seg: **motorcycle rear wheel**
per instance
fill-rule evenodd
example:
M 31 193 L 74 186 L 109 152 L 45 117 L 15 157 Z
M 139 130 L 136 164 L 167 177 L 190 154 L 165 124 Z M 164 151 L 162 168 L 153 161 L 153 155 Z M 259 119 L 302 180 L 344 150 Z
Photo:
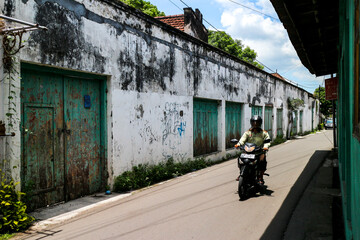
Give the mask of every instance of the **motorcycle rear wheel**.
M 238 188 L 238 193 L 240 200 L 244 200 L 246 197 L 246 191 L 243 181 L 244 180 L 242 176 L 239 177 Z

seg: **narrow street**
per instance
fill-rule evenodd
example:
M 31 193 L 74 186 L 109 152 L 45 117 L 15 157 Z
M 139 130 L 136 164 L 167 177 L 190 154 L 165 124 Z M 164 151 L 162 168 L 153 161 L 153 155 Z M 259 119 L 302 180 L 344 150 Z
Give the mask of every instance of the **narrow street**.
M 239 201 L 237 193 L 237 183 L 234 179 L 239 175 L 235 159 L 155 186 L 137 193 L 101 208 L 89 212 L 60 226 L 42 231 L 27 237 L 27 239 L 97 239 L 158 240 L 163 239 L 170 240 L 204 239 L 209 240 L 228 239 L 260 239 L 283 203 L 292 187 L 315 152 L 324 154 L 333 147 L 332 142 L 332 129 L 299 138 L 271 148 L 268 155 L 268 172 L 271 176 L 264 178 L 268 187 L 267 195 L 260 196 L 251 198 L 245 201 Z

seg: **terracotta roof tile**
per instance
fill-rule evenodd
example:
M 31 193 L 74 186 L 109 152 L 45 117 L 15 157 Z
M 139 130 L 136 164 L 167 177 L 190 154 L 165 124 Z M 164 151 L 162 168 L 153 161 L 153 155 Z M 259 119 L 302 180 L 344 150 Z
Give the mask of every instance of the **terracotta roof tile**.
M 184 24 L 185 26 L 184 19 L 184 14 L 180 14 L 178 15 L 174 15 L 159 17 L 155 17 L 159 20 L 169 25 L 182 31 L 184 31 Z
M 280 75 L 281 74 L 276 73 L 272 73 L 270 74 L 282 80 L 286 80 L 285 81 L 287 80 Z

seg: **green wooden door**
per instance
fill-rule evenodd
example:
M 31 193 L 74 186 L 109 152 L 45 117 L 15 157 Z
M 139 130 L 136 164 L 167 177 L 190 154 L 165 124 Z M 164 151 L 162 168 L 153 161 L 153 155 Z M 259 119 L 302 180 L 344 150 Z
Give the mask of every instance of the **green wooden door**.
M 262 117 L 262 107 L 260 106 L 253 106 L 252 109 L 252 116 L 257 115 L 261 117 Z
M 101 184 L 100 139 L 101 134 L 100 131 L 100 81 L 69 77 L 64 76 L 64 83 L 65 89 L 64 97 L 64 113 L 65 125 L 67 130 L 65 136 L 66 149 L 65 153 L 66 167 L 65 171 L 67 192 L 67 199 L 74 199 L 100 190 Z
M 311 128 L 313 132 L 314 129 L 314 107 L 312 107 L 311 114 L 312 114 L 311 117 Z
M 303 112 L 301 109 L 300 114 L 299 124 L 300 130 L 299 129 L 300 133 L 303 133 Z
M 194 99 L 193 110 L 194 120 L 193 124 L 194 124 L 193 128 L 194 138 L 194 156 L 197 156 L 214 152 L 218 151 L 218 109 L 217 111 L 218 103 L 215 101 L 206 100 L 198 99 Z
M 273 114 L 273 108 L 271 107 L 265 107 L 264 124 L 264 130 L 266 130 L 269 134 L 271 139 L 273 138 L 272 133 L 273 117 L 272 118 Z
M 283 135 L 283 131 L 282 127 L 283 123 L 283 110 L 281 109 L 277 109 L 277 113 L 276 117 L 277 121 L 277 136 L 278 136 L 282 137 Z
M 293 113 L 293 119 L 292 130 L 292 134 L 295 135 L 297 134 L 297 126 L 298 118 L 297 113 L 295 110 Z
M 226 132 L 226 148 L 231 148 L 235 145 L 229 141 L 235 138 L 240 140 L 241 136 L 241 104 L 238 103 L 226 102 L 226 126 L 225 124 Z
M 105 136 L 101 131 L 103 124 L 101 117 L 101 94 L 103 81 L 77 77 L 67 77 L 66 72 L 58 71 L 50 72 L 52 68 L 41 68 L 25 64 L 21 72 L 22 77 L 21 86 L 22 122 L 22 172 L 21 179 L 23 191 L 28 192 L 31 200 L 31 208 L 35 208 L 74 198 L 99 191 L 102 186 L 103 163 L 104 155 L 101 151 L 103 144 L 102 140 Z
M 62 139 L 63 134 L 62 130 L 63 126 L 63 113 L 62 109 L 63 103 L 63 95 L 62 97 L 63 85 L 62 78 L 55 74 L 39 72 L 34 72 L 23 68 L 21 73 L 22 79 L 21 83 L 22 123 L 21 127 L 22 139 L 22 161 L 21 165 L 22 179 L 22 191 L 27 192 L 29 201 L 27 206 L 31 209 L 40 207 L 64 200 L 64 153 L 64 147 Z

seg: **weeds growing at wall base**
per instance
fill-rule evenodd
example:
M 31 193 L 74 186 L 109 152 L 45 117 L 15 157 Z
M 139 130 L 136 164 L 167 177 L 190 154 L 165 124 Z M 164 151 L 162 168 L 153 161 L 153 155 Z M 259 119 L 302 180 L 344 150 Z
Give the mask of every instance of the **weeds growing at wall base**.
M 28 215 L 26 212 L 27 207 L 25 203 L 21 201 L 21 196 L 24 196 L 25 194 L 16 190 L 15 188 L 18 183 L 14 183 L 12 179 L 10 180 L 6 179 L 4 173 L 0 168 L 0 231 L 0 237 L 4 238 L 11 233 L 18 232 L 27 228 L 34 220 L 34 218 Z
M 166 162 L 155 165 L 146 164 L 142 164 L 133 167 L 131 171 L 127 171 L 116 177 L 114 184 L 113 191 L 116 192 L 125 192 L 138 189 L 145 187 L 176 177 L 183 175 L 187 173 L 202 169 L 210 166 L 216 164 L 226 161 L 229 156 L 218 161 L 209 161 L 202 158 L 191 160 L 190 159 L 185 162 L 176 162 L 171 158 Z

